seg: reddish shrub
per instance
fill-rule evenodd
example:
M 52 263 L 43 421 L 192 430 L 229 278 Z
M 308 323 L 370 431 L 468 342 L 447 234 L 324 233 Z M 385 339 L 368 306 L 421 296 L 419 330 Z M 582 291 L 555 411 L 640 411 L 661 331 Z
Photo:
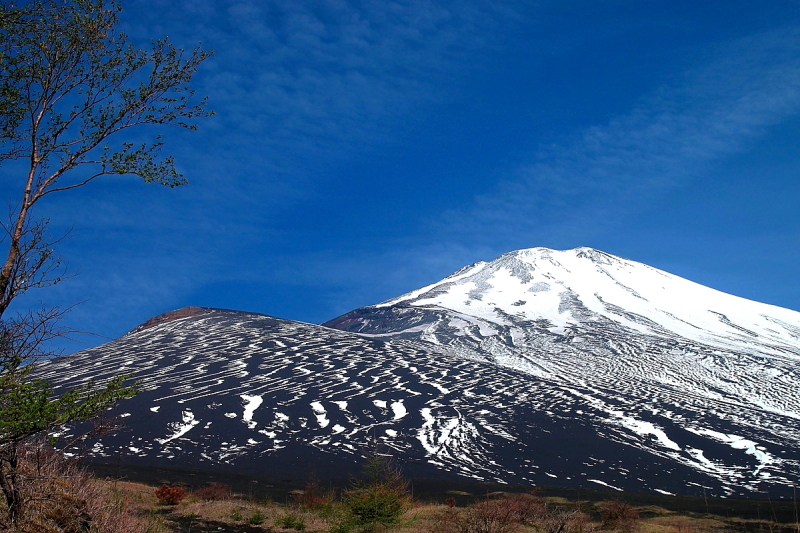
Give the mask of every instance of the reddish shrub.
M 489 498 L 463 509 L 448 507 L 437 517 L 432 529 L 433 533 L 517 533 L 526 530 L 524 526 L 532 526 L 541 533 L 585 533 L 587 529 L 587 517 L 580 513 L 563 509 L 559 507 L 548 507 L 543 500 L 534 494 L 511 494 L 496 498 Z
M 333 494 L 322 490 L 318 480 L 312 470 L 310 477 L 302 491 L 296 492 L 293 496 L 294 502 L 301 507 L 309 509 L 320 509 L 330 504 L 333 500 Z
M 618 500 L 601 502 L 598 506 L 600 513 L 602 529 L 613 529 L 628 532 L 635 530 L 639 517 L 638 513 L 633 507 L 626 503 Z
M 160 504 L 167 505 L 174 505 L 179 503 L 185 497 L 185 491 L 182 487 L 174 485 L 169 485 L 163 484 L 155 490 L 155 494 Z
M 472 505 L 464 510 L 449 506 L 437 519 L 433 526 L 434 533 L 512 533 L 520 530 L 522 521 L 520 517 L 518 501 L 514 499 L 504 497 L 497 499 L 488 499 Z
M 229 486 L 223 483 L 213 482 L 193 492 L 194 496 L 202 500 L 210 501 L 215 500 L 226 500 L 231 498 L 232 494 Z

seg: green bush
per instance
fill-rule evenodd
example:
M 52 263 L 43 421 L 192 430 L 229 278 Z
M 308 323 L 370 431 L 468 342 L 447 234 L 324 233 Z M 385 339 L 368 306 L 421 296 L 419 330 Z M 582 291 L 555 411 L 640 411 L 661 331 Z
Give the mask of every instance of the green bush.
M 355 519 L 355 523 L 359 525 L 380 524 L 384 525 L 396 522 L 404 511 L 407 505 L 407 498 L 405 494 L 382 486 L 373 486 L 360 489 L 349 490 L 344 497 L 344 503 L 351 517 Z
M 259 510 L 254 510 L 248 520 L 248 523 L 252 525 L 258 525 L 262 524 L 265 520 L 263 513 Z
M 387 457 L 374 453 L 368 457 L 364 467 L 364 478 L 351 481 L 351 487 L 342 494 L 343 514 L 342 518 L 332 531 L 339 533 L 355 530 L 367 532 L 376 530 L 397 522 L 410 503 L 408 484 L 397 467 Z
M 278 526 L 289 529 L 293 529 L 299 531 L 304 531 L 306 526 L 305 522 L 302 518 L 297 516 L 293 514 L 287 514 L 276 519 L 275 524 Z

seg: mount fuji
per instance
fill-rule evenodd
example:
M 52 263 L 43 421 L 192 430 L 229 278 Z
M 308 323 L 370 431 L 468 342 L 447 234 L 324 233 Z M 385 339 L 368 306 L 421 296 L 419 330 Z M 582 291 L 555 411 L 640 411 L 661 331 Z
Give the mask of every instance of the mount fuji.
M 131 372 L 143 383 L 143 392 L 115 408 L 127 430 L 101 439 L 83 452 L 92 460 L 140 465 L 223 469 L 294 477 L 312 463 L 320 476 L 346 477 L 357 465 L 361 452 L 378 441 L 412 476 L 599 488 L 676 494 L 790 497 L 800 474 L 800 313 L 731 296 L 642 264 L 588 248 L 560 251 L 537 248 L 506 253 L 495 260 L 469 265 L 439 282 L 376 305 L 357 309 L 319 326 L 243 312 L 190 307 L 154 318 L 109 344 L 42 363 L 37 374 L 61 387 Z
M 436 283 L 376 305 L 358 309 L 324 324 L 374 338 L 414 340 L 447 354 L 511 369 L 557 388 L 564 403 L 574 406 L 567 418 L 587 421 L 608 439 L 690 468 L 720 482 L 724 493 L 773 485 L 794 485 L 797 479 L 800 408 L 800 313 L 732 296 L 636 262 L 586 247 L 563 251 L 535 248 L 507 253 L 490 262 L 477 262 Z

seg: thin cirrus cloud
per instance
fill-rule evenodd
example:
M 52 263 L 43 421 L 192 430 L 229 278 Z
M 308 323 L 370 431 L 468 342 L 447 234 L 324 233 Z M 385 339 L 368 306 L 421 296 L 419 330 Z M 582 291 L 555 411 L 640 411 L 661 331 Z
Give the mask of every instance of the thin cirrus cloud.
M 71 210 L 80 196 L 84 203 L 75 237 L 62 248 L 81 275 L 50 293 L 55 300 L 88 301 L 74 312 L 74 319 L 94 331 L 108 331 L 110 320 L 127 321 L 124 316 L 143 315 L 162 308 L 203 283 L 232 276 L 231 257 L 253 262 L 251 249 L 268 240 L 276 205 L 308 194 L 303 182 L 325 177 L 313 171 L 313 165 L 327 165 L 380 142 L 390 142 L 415 109 L 448 97 L 462 70 L 472 68 L 472 55 L 494 46 L 489 44 L 494 28 L 512 23 L 516 13 L 484 1 L 452 9 L 419 2 L 231 2 L 227 0 L 194 1 L 177 3 L 156 1 L 153 5 L 127 3 L 122 14 L 125 31 L 142 44 L 152 37 L 168 34 L 175 45 L 190 48 L 199 40 L 205 49 L 215 49 L 215 57 L 204 63 L 193 84 L 199 95 L 206 95 L 217 116 L 202 122 L 199 132 L 167 141 L 191 184 L 186 191 L 115 191 L 112 203 L 97 199 L 98 188 L 55 200 L 47 209 L 54 219 L 75 220 Z
M 648 96 L 626 114 L 576 134 L 571 142 L 542 149 L 528 166 L 514 172 L 514 177 L 501 183 L 494 192 L 478 197 L 470 208 L 448 212 L 437 225 L 445 238 L 475 239 L 479 235 L 479 242 L 517 243 L 546 235 L 564 238 L 584 238 L 615 225 L 628 216 L 639 212 L 650 200 L 699 178 L 703 170 L 721 159 L 744 150 L 774 125 L 800 111 L 800 31 L 793 29 L 749 37 L 722 46 L 711 54 L 706 65 L 687 71 L 680 79 Z
M 525 103 L 520 91 L 535 90 L 535 85 L 514 85 L 541 66 L 586 50 L 566 46 L 584 37 L 582 21 L 560 38 L 558 29 L 545 32 L 546 2 L 473 2 L 438 5 L 434 2 L 310 1 L 153 0 L 147 3 L 127 3 L 122 15 L 126 32 L 141 41 L 167 34 L 177 45 L 188 49 L 199 40 L 216 55 L 204 64 L 192 84 L 217 113 L 184 138 L 171 135 L 166 142 L 192 184 L 171 193 L 150 188 L 109 190 L 113 202 L 100 204 L 98 186 L 87 192 L 74 237 L 62 248 L 82 275 L 53 290 L 67 302 L 90 300 L 75 312 L 86 328 L 112 336 L 149 315 L 183 304 L 238 306 L 303 320 L 324 320 L 355 307 L 374 303 L 436 280 L 467 263 L 521 247 L 595 244 L 594 237 L 633 217 L 665 195 L 696 180 L 726 157 L 742 152 L 800 106 L 800 40 L 795 30 L 774 31 L 735 41 L 704 52 L 692 49 L 694 65 L 614 118 L 570 134 L 569 125 L 557 125 L 558 143 L 518 157 L 528 142 L 547 143 L 547 134 L 520 119 L 486 148 L 490 176 L 460 176 L 432 168 L 422 179 L 446 180 L 431 196 L 462 188 L 449 202 L 423 202 L 398 224 L 402 231 L 377 225 L 367 239 L 331 239 L 358 229 L 370 210 L 322 233 L 316 229 L 337 216 L 335 207 L 317 215 L 315 207 L 328 205 L 326 195 L 353 177 L 360 162 L 392 153 L 398 162 L 397 175 L 419 173 L 426 160 L 404 167 L 426 140 L 466 132 L 466 137 L 496 134 L 511 106 Z M 253 298 L 224 297 L 244 286 L 254 294 L 293 292 L 320 305 L 301 303 L 285 313 Z M 357 177 L 373 195 L 354 196 L 351 208 L 379 204 L 389 191 L 376 164 Z M 431 157 L 438 163 L 465 158 L 465 150 L 482 150 L 480 139 L 464 149 L 457 136 Z M 75 220 L 73 196 L 47 206 L 55 219 Z M 426 116 L 439 113 L 441 120 L 414 145 L 407 138 L 427 128 Z M 479 120 L 495 110 L 485 98 L 497 98 L 499 117 L 484 131 Z M 439 210 L 479 191 L 491 191 L 442 214 Z M 409 195 L 390 205 L 402 212 L 416 197 Z M 559 79 L 580 81 L 586 74 L 579 71 Z M 411 179 L 388 184 L 413 190 Z M 674 62 L 658 72 L 676 71 Z M 630 38 L 624 30 L 613 38 Z M 301 217 L 312 222 L 293 225 Z
M 796 30 L 754 36 L 729 43 L 710 53 L 705 64 L 688 70 L 675 81 L 643 99 L 627 113 L 573 135 L 572 141 L 540 150 L 526 167 L 507 172 L 514 176 L 497 185 L 494 192 L 476 198 L 472 204 L 431 218 L 425 234 L 406 238 L 404 242 L 348 258 L 332 256 L 292 271 L 295 279 L 322 280 L 332 289 L 329 306 L 337 312 L 372 303 L 432 282 L 466 264 L 479 260 L 489 260 L 501 253 L 522 247 L 591 244 L 594 238 L 642 212 L 657 198 L 700 178 L 720 160 L 744 150 L 776 124 L 800 111 L 800 41 Z
M 515 12 L 494 7 L 489 3 L 447 8 L 424 2 L 364 2 L 357 6 L 343 2 L 287 2 L 282 4 L 255 2 L 217 2 L 204 15 L 225 21 L 208 27 L 206 41 L 218 52 L 201 83 L 218 109 L 218 127 L 226 131 L 225 144 L 234 145 L 242 142 L 258 148 L 269 166 L 263 170 L 296 171 L 299 163 L 318 157 L 345 157 L 368 141 L 372 144 L 390 141 L 410 112 L 419 106 L 451 96 L 448 91 L 454 88 L 460 71 L 471 67 L 473 55 L 492 48 L 491 37 L 497 27 L 513 24 Z

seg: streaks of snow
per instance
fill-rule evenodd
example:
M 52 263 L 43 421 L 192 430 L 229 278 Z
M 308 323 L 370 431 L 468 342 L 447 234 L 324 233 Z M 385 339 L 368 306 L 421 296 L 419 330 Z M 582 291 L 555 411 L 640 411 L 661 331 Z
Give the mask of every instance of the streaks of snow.
M 239 400 L 241 393 L 257 394 L 287 412 L 301 415 L 304 394 L 319 387 L 318 398 L 349 398 L 351 413 L 332 412 L 348 419 L 345 423 L 333 416 L 328 427 L 336 422 L 349 424 L 340 438 L 353 434 L 356 445 L 366 426 L 375 427 L 375 419 L 360 410 L 364 403 L 371 407 L 371 395 L 386 398 L 391 405 L 395 398 L 406 398 L 406 406 L 413 414 L 427 403 L 435 420 L 430 428 L 437 442 L 453 418 L 446 405 L 458 407 L 467 422 L 476 424 L 489 448 L 503 429 L 514 432 L 531 409 L 564 420 L 578 420 L 611 431 L 610 440 L 690 466 L 700 477 L 692 478 L 711 490 L 733 479 L 743 488 L 756 464 L 757 452 L 767 453 L 755 445 L 747 456 L 747 445 L 730 454 L 713 453 L 729 445 L 726 440 L 709 438 L 714 447 L 698 444 L 695 436 L 690 443 L 706 452 L 688 446 L 672 428 L 696 424 L 778 447 L 785 441 L 770 435 L 797 436 L 793 423 L 753 408 L 764 398 L 786 413 L 800 413 L 800 398 L 790 384 L 797 381 L 799 371 L 781 360 L 764 360 L 765 355 L 716 352 L 677 339 L 662 340 L 641 336 L 632 339 L 612 329 L 613 336 L 588 333 L 579 323 L 560 328 L 566 339 L 552 339 L 545 323 L 537 327 L 543 334 L 529 337 L 525 346 L 510 347 L 508 354 L 493 354 L 501 365 L 522 369 L 519 360 L 548 369 L 546 395 L 536 379 L 521 387 L 526 377 L 517 378 L 500 367 L 489 373 L 486 366 L 461 367 L 463 359 L 476 352 L 472 337 L 447 352 L 449 375 L 440 379 L 442 364 L 431 364 L 424 355 L 403 351 L 406 345 L 394 340 L 386 344 L 390 364 L 384 356 L 377 365 L 370 351 L 349 340 L 338 344 L 319 334 L 295 327 L 298 337 L 289 337 L 289 327 L 280 331 L 291 346 L 281 358 L 267 347 L 275 344 L 275 333 L 261 333 L 258 342 L 247 342 L 223 329 L 198 328 L 185 339 L 207 339 L 209 348 L 181 343 L 181 352 L 198 351 L 190 369 L 172 364 L 157 341 L 136 358 L 138 376 L 143 377 L 148 391 L 160 386 L 157 394 L 190 401 L 198 392 L 223 401 L 215 419 Z M 461 474 L 462 450 L 471 455 L 482 443 L 456 438 L 452 430 L 449 441 L 433 459 L 450 472 Z M 760 486 L 790 483 L 784 475 L 797 472 L 796 448 L 786 447 L 785 472 L 773 465 L 757 473 L 760 480 L 770 473 L 774 476 Z M 682 454 L 662 442 L 651 432 L 642 437 L 611 412 L 629 416 L 635 429 L 645 430 L 637 423 L 644 419 L 685 448 Z M 292 443 L 306 441 L 305 418 L 292 416 L 297 425 L 280 427 L 278 414 L 266 431 L 276 437 L 286 432 Z M 221 439 L 209 432 L 192 444 L 188 440 L 200 436 L 200 431 L 181 439 L 185 455 L 205 453 L 217 456 L 207 449 Z M 402 438 L 387 439 L 387 444 L 405 450 L 420 449 L 416 428 L 404 429 L 413 421 L 406 415 Z M 227 363 L 234 358 L 248 359 L 252 373 L 245 379 L 238 379 Z M 129 360 L 132 347 L 122 346 L 128 352 L 120 359 L 109 358 L 97 369 L 98 376 L 111 375 L 119 361 Z M 604 400 L 600 405 L 563 393 L 565 384 Z M 452 398 L 438 398 L 426 379 L 437 382 L 456 393 Z M 245 426 L 225 420 L 217 423 L 216 433 L 223 436 L 233 426 L 246 433 Z M 501 466 L 484 468 L 502 475 L 520 466 L 504 459 Z M 388 436 L 395 411 L 393 407 L 377 430 Z M 618 482 L 604 473 L 592 476 L 628 489 L 634 478 Z M 588 339 L 581 351 L 567 344 L 575 334 Z M 154 393 L 140 407 L 145 413 L 158 402 L 165 406 Z M 124 452 L 128 443 L 139 449 L 142 444 L 126 438 L 113 453 Z M 197 374 L 197 360 L 210 361 L 202 376 Z M 292 371 L 298 364 L 314 370 L 314 375 Z M 156 432 L 163 424 L 150 428 L 149 440 L 165 436 Z M 552 470 L 563 479 L 575 474 L 568 470 Z M 520 393 L 528 386 L 537 387 L 527 397 Z M 361 390 L 351 383 L 354 375 L 362 385 Z M 99 359 L 95 357 L 83 363 L 89 367 Z M 270 418 L 261 413 L 259 427 Z M 162 420 L 169 412 L 147 418 Z M 439 341 L 448 342 L 444 332 L 440 332 Z M 500 335 L 513 335 L 511 329 L 504 329 Z M 527 440 L 520 438 L 518 446 L 525 447 Z M 198 418 L 209 418 L 196 408 Z M 759 365 L 767 370 L 757 376 Z M 718 454 L 726 464 L 716 462 Z M 644 480 L 644 489 L 653 490 Z M 482 406 L 490 408 L 479 415 Z M 549 465 L 542 465 L 541 474 Z
M 477 420 L 481 426 L 481 427 L 494 434 L 513 442 L 518 441 L 518 437 L 514 436 L 503 428 L 501 424 L 497 425 L 490 424 L 483 416 L 479 416 Z
M 187 409 L 182 412 L 182 421 L 170 423 L 168 427 L 173 430 L 173 434 L 170 436 L 163 439 L 154 439 L 162 445 L 168 442 L 181 437 L 198 424 L 200 421 L 196 420 L 192 411 Z
M 754 456 L 759 463 L 753 473 L 758 474 L 762 469 L 770 464 L 783 462 L 782 460 L 773 456 L 764 450 L 764 448 L 753 441 L 736 435 L 726 434 L 708 429 L 694 428 L 685 428 L 691 432 L 697 434 L 711 437 L 728 445 L 734 449 L 741 450 L 746 454 Z
M 324 408 L 320 402 L 316 401 L 310 404 L 313 412 L 320 427 L 323 428 L 327 427 L 330 423 L 330 421 L 327 417 L 327 412 Z
M 399 434 L 398 433 L 396 430 L 392 429 L 385 429 L 385 433 L 391 437 L 395 437 Z
M 436 437 L 433 428 L 436 419 L 432 416 L 430 407 L 422 408 L 420 413 L 424 420 L 422 427 L 418 431 L 418 439 L 429 454 L 435 455 L 439 451 L 439 446 L 436 442 Z
M 333 403 L 338 406 L 341 411 L 347 411 L 348 402 L 346 401 L 333 401 L 330 403 Z
M 247 424 L 250 429 L 254 429 L 258 423 L 253 420 L 254 411 L 264 402 L 262 396 L 241 394 L 240 396 L 244 403 L 243 421 Z
M 426 407 L 421 409 L 420 413 L 424 420 L 423 424 L 417 431 L 417 438 L 425 449 L 429 456 L 428 462 L 432 464 L 440 463 L 458 471 L 462 474 L 478 479 L 485 479 L 479 472 L 485 473 L 497 464 L 487 457 L 476 441 L 480 437 L 477 428 L 458 413 L 456 417 L 444 417 L 440 420 L 433 416 L 431 408 Z M 496 481 L 503 482 L 502 478 L 494 477 Z
M 224 413 L 224 416 L 228 418 L 237 418 L 237 414 L 235 413 L 229 412 L 231 413 Z
M 439 383 L 434 381 L 426 381 L 425 383 L 439 390 L 441 393 L 445 395 L 450 393 L 450 390 L 443 386 Z
M 246 377 L 250 373 L 246 370 L 247 368 L 247 362 L 243 360 L 236 360 L 232 361 L 228 364 L 228 368 L 235 373 L 236 376 L 242 378 Z
M 730 469 L 711 461 L 705 457 L 703 450 L 692 448 L 687 448 L 687 452 L 696 462 L 696 466 L 701 469 L 712 472 L 719 475 L 725 475 L 728 477 L 734 477 L 734 473 Z
M 383 400 L 374 399 L 372 403 L 376 406 L 382 409 L 386 409 L 387 407 L 387 401 Z
M 334 434 L 338 434 L 344 432 L 346 428 L 338 424 L 335 424 L 332 429 L 332 433 Z
M 150 410 L 151 411 L 155 413 L 157 413 L 160 408 L 160 406 L 153 406 L 155 407 L 151 407 Z
M 610 488 L 621 492 L 623 489 L 617 487 L 609 484 L 600 480 L 594 479 L 587 479 L 587 481 L 593 482 Z
M 624 415 L 621 411 L 609 411 L 609 413 L 617 417 L 620 424 L 634 432 L 640 435 L 653 435 L 659 443 L 665 447 L 679 452 L 682 448 L 675 442 L 668 438 L 664 430 L 649 422 L 638 420 L 632 417 Z
M 654 436 L 659 444 L 666 448 L 677 451 L 681 451 L 681 447 L 667 436 L 663 429 L 650 422 L 642 421 L 626 415 L 622 412 L 611 408 L 603 401 L 573 389 L 565 389 L 570 393 L 587 401 L 594 407 L 609 414 L 613 417 L 612 421 L 616 422 L 620 425 L 639 435 L 650 435 Z
M 392 402 L 391 407 L 394 416 L 394 420 L 399 420 L 406 416 L 408 412 L 402 400 L 398 401 Z

